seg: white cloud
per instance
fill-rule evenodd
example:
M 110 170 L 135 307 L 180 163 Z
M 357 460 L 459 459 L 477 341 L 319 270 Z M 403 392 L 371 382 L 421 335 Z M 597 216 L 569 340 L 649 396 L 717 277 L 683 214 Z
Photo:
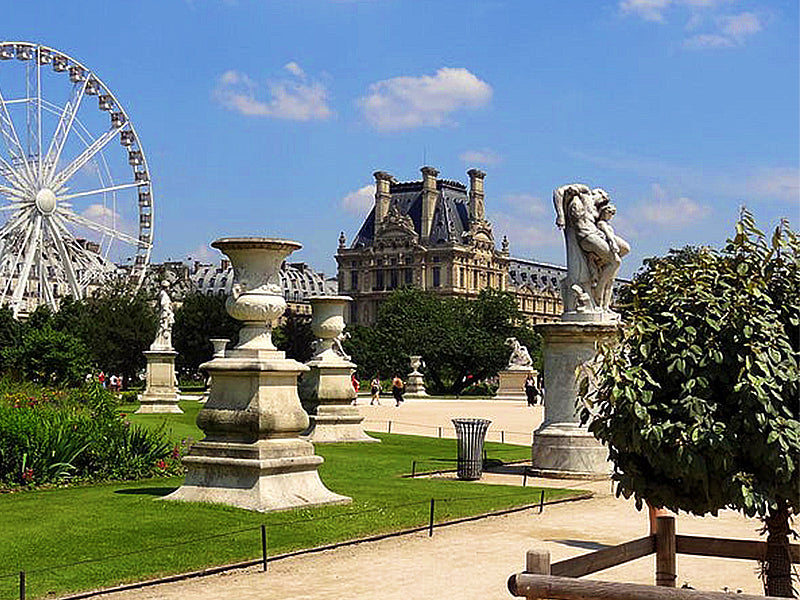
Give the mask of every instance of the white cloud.
M 511 252 L 515 257 L 546 248 L 559 247 L 563 242 L 562 235 L 555 225 L 555 214 L 550 202 L 529 194 L 512 194 L 504 197 L 501 204 L 506 210 L 490 211 L 489 219 L 493 224 L 495 238 L 499 240 L 505 234 L 513 245 Z
M 633 13 L 648 21 L 664 22 L 664 12 L 671 3 L 671 0 L 621 0 L 619 6 L 623 13 Z
M 94 222 L 109 226 L 121 217 L 112 209 L 101 204 L 90 204 L 81 214 L 82 216 Z
M 480 150 L 469 150 L 462 153 L 459 157 L 462 162 L 469 164 L 473 164 L 494 165 L 499 163 L 502 161 L 502 157 L 490 149 L 484 149 Z
M 665 227 L 681 227 L 701 221 L 711 214 L 710 206 L 699 204 L 687 197 L 671 198 L 665 189 L 658 182 L 651 185 L 651 199 L 647 202 L 638 206 L 636 212 L 646 221 Z
M 196 261 L 209 264 L 218 264 L 222 256 L 220 252 L 212 248 L 208 245 L 201 245 L 186 253 L 187 260 Z
M 748 38 L 764 29 L 764 17 L 752 12 L 747 11 L 734 14 L 725 14 L 720 11 L 723 5 L 730 4 L 734 0 L 619 0 L 618 7 L 623 14 L 633 14 L 647 21 L 667 23 L 667 9 L 674 9 L 673 14 L 680 14 L 685 20 L 684 28 L 688 31 L 697 31 L 705 26 L 706 30 L 686 38 L 683 42 L 684 47 L 694 49 L 729 48 L 743 45 Z
M 379 130 L 397 130 L 428 126 L 436 127 L 451 123 L 451 114 L 460 109 L 476 109 L 484 106 L 490 101 L 492 94 L 492 87 L 464 68 L 440 68 L 434 76 L 424 75 L 419 77 L 401 76 L 371 84 L 367 95 L 359 99 L 358 103 L 367 121 Z
M 363 216 L 372 207 L 375 198 L 376 186 L 371 184 L 349 193 L 343 198 L 341 203 L 342 207 L 346 212 L 359 216 Z
M 750 176 L 745 185 L 745 191 L 756 200 L 764 198 L 781 200 L 791 202 L 796 206 L 800 200 L 800 169 L 794 168 L 771 168 L 762 169 Z
M 328 95 L 326 87 L 320 82 L 306 82 L 306 75 L 297 63 L 291 62 L 284 67 L 295 78 L 266 82 L 267 99 L 257 98 L 261 91 L 260 87 L 249 75 L 233 70 L 227 71 L 220 76 L 213 94 L 214 98 L 224 107 L 247 116 L 259 116 L 302 121 L 325 120 L 333 114 L 327 103 Z

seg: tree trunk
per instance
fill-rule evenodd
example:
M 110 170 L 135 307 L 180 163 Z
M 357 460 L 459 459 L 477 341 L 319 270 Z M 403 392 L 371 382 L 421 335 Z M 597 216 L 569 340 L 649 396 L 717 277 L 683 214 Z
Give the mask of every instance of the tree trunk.
M 766 554 L 763 566 L 763 574 L 765 595 L 780 597 L 794 597 L 792 586 L 792 569 L 789 545 L 789 537 L 790 529 L 788 503 L 784 500 L 779 500 L 777 508 L 770 511 L 769 515 L 764 519 L 766 530 L 768 534 Z

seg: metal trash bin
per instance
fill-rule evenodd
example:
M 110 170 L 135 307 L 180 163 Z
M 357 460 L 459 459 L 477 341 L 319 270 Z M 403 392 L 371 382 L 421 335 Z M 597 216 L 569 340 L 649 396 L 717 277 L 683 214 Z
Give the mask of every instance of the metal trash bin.
M 462 480 L 477 480 L 481 478 L 483 462 L 482 454 L 485 436 L 491 421 L 486 419 L 455 418 L 451 419 L 456 431 L 458 446 L 457 477 Z

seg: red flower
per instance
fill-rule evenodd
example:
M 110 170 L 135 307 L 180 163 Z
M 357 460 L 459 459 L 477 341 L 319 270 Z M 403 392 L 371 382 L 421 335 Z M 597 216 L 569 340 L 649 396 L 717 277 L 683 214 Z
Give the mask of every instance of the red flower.
M 22 474 L 22 478 L 25 483 L 30 483 L 33 479 L 34 473 L 32 468 L 27 468 L 25 469 L 24 469 Z
M 167 469 L 167 464 L 163 459 L 159 459 L 156 464 L 157 467 L 162 470 Z
M 172 451 L 172 459 L 178 459 L 180 456 L 180 451 L 178 446 L 175 446 Z

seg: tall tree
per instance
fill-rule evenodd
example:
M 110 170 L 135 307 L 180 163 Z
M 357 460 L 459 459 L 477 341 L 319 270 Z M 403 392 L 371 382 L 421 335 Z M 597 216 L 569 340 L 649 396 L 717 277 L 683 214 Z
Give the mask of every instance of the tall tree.
M 213 346 L 209 340 L 213 338 L 222 338 L 230 340 L 228 347 L 233 347 L 238 341 L 238 332 L 242 324 L 228 315 L 225 306 L 225 297 L 214 295 L 209 296 L 198 293 L 186 294 L 181 305 L 175 312 L 175 322 L 173 328 L 173 344 L 178 354 L 176 365 L 180 370 L 196 372 L 200 364 L 211 359 L 213 352 Z
M 403 375 L 409 370 L 409 355 L 421 355 L 426 365 L 426 378 L 432 391 L 459 394 L 471 381 L 478 381 L 494 375 L 506 365 L 509 351 L 505 343 L 506 337 L 516 337 L 534 353 L 538 351 L 538 336 L 525 325 L 512 296 L 492 289 L 483 290 L 477 299 L 449 298 L 411 288 L 404 288 L 394 292 L 381 306 L 376 324 L 372 327 L 354 327 L 350 329 L 351 337 L 344 345 L 353 355 L 362 377 L 372 377 L 377 371 L 387 376 L 395 372 Z
M 620 495 L 651 504 L 701 515 L 730 507 L 765 521 L 768 549 L 764 567 L 766 595 L 792 596 L 788 540 L 790 512 L 800 511 L 800 388 L 798 324 L 800 317 L 800 243 L 784 221 L 769 241 L 755 226 L 751 215 L 744 210 L 736 226 L 736 235 L 721 252 L 706 248 L 687 248 L 647 262 L 644 270 L 635 277 L 622 302 L 626 323 L 618 346 L 607 348 L 598 359 L 595 384 L 583 381 L 583 419 L 589 422 L 589 430 L 608 446 Z

